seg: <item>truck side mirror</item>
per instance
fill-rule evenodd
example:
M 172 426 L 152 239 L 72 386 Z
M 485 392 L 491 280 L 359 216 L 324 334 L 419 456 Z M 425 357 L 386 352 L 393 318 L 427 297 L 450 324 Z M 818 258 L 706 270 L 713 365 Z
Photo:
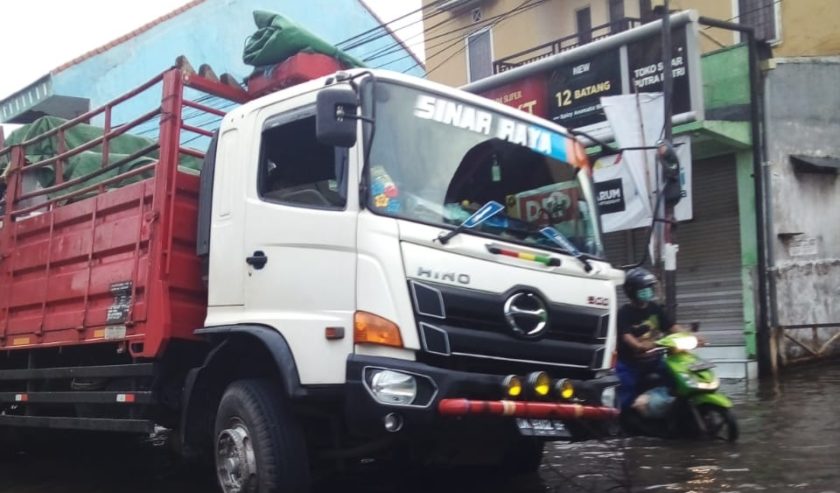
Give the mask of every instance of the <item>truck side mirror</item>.
M 316 123 L 316 135 L 319 142 L 331 146 L 348 148 L 355 145 L 357 137 L 357 119 L 358 99 L 354 90 L 347 85 L 326 87 L 318 93 L 316 101 L 317 110 Z

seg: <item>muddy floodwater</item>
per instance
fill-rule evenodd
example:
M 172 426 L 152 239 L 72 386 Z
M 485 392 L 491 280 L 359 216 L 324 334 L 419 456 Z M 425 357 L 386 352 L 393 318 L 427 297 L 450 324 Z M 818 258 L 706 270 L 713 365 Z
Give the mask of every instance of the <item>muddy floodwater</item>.
M 370 464 L 364 471 L 318 484 L 317 491 L 370 492 L 481 492 L 485 493 L 588 492 L 787 492 L 840 493 L 840 364 L 835 363 L 791 371 L 779 380 L 750 385 L 738 384 L 730 386 L 741 428 L 741 438 L 737 444 L 684 442 L 637 438 L 571 444 L 563 443 L 549 445 L 539 476 L 504 480 L 474 473 L 454 474 L 431 473 L 406 476 L 391 475 Z M 153 492 L 192 493 L 216 491 L 210 472 L 182 466 L 158 443 L 101 442 L 94 438 L 44 447 L 36 454 L 2 454 L 0 461 L 0 493 L 128 493 Z

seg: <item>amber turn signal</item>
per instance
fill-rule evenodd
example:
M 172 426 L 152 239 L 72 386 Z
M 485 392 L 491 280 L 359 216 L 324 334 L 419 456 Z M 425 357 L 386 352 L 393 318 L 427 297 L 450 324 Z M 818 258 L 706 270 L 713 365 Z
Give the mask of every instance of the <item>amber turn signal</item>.
M 359 344 L 373 344 L 390 346 L 395 347 L 403 347 L 402 341 L 399 328 L 394 322 L 374 314 L 362 311 L 357 311 L 354 315 L 354 343 Z

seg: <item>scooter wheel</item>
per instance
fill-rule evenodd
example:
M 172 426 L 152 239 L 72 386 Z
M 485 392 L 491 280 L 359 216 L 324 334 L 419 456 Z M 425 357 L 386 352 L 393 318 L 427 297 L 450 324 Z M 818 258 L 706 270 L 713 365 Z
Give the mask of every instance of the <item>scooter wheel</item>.
M 738 425 L 735 415 L 730 409 L 711 405 L 701 405 L 698 410 L 706 428 L 705 434 L 706 438 L 713 440 L 722 440 L 732 442 L 738 441 L 739 433 Z

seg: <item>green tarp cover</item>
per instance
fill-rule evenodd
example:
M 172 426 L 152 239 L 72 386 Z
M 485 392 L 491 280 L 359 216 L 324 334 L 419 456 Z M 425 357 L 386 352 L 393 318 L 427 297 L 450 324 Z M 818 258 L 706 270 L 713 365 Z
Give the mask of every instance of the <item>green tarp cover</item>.
M 102 149 L 100 145 L 70 157 L 65 164 L 63 176 L 65 182 L 87 175 L 101 168 L 102 164 Z M 49 197 L 63 196 L 72 191 L 90 186 L 147 164 L 157 161 L 159 154 L 156 149 L 142 156 L 131 160 L 107 172 L 72 186 L 54 192 Z M 115 163 L 155 143 L 155 140 L 124 134 L 109 140 L 108 163 Z M 6 146 L 16 145 L 32 139 L 64 124 L 66 120 L 51 116 L 45 116 L 12 132 L 6 140 Z M 71 150 L 103 135 L 103 128 L 85 124 L 78 124 L 64 131 L 66 150 Z M 27 163 L 34 163 L 58 155 L 58 134 L 27 146 L 25 151 Z M 35 174 L 39 185 L 46 188 L 55 184 L 54 166 L 50 165 L 39 169 Z M 182 155 L 178 166 L 199 171 L 202 160 Z M 117 188 L 150 177 L 153 173 L 149 172 L 110 184 L 107 188 Z M 0 176 L 5 177 L 9 159 L 8 155 L 0 157 Z
M 364 67 L 363 62 L 333 46 L 282 15 L 265 11 L 254 11 L 253 16 L 258 30 L 246 40 L 243 55 L 244 63 L 257 67 L 277 64 L 302 51 L 315 52 L 333 57 L 349 67 Z

